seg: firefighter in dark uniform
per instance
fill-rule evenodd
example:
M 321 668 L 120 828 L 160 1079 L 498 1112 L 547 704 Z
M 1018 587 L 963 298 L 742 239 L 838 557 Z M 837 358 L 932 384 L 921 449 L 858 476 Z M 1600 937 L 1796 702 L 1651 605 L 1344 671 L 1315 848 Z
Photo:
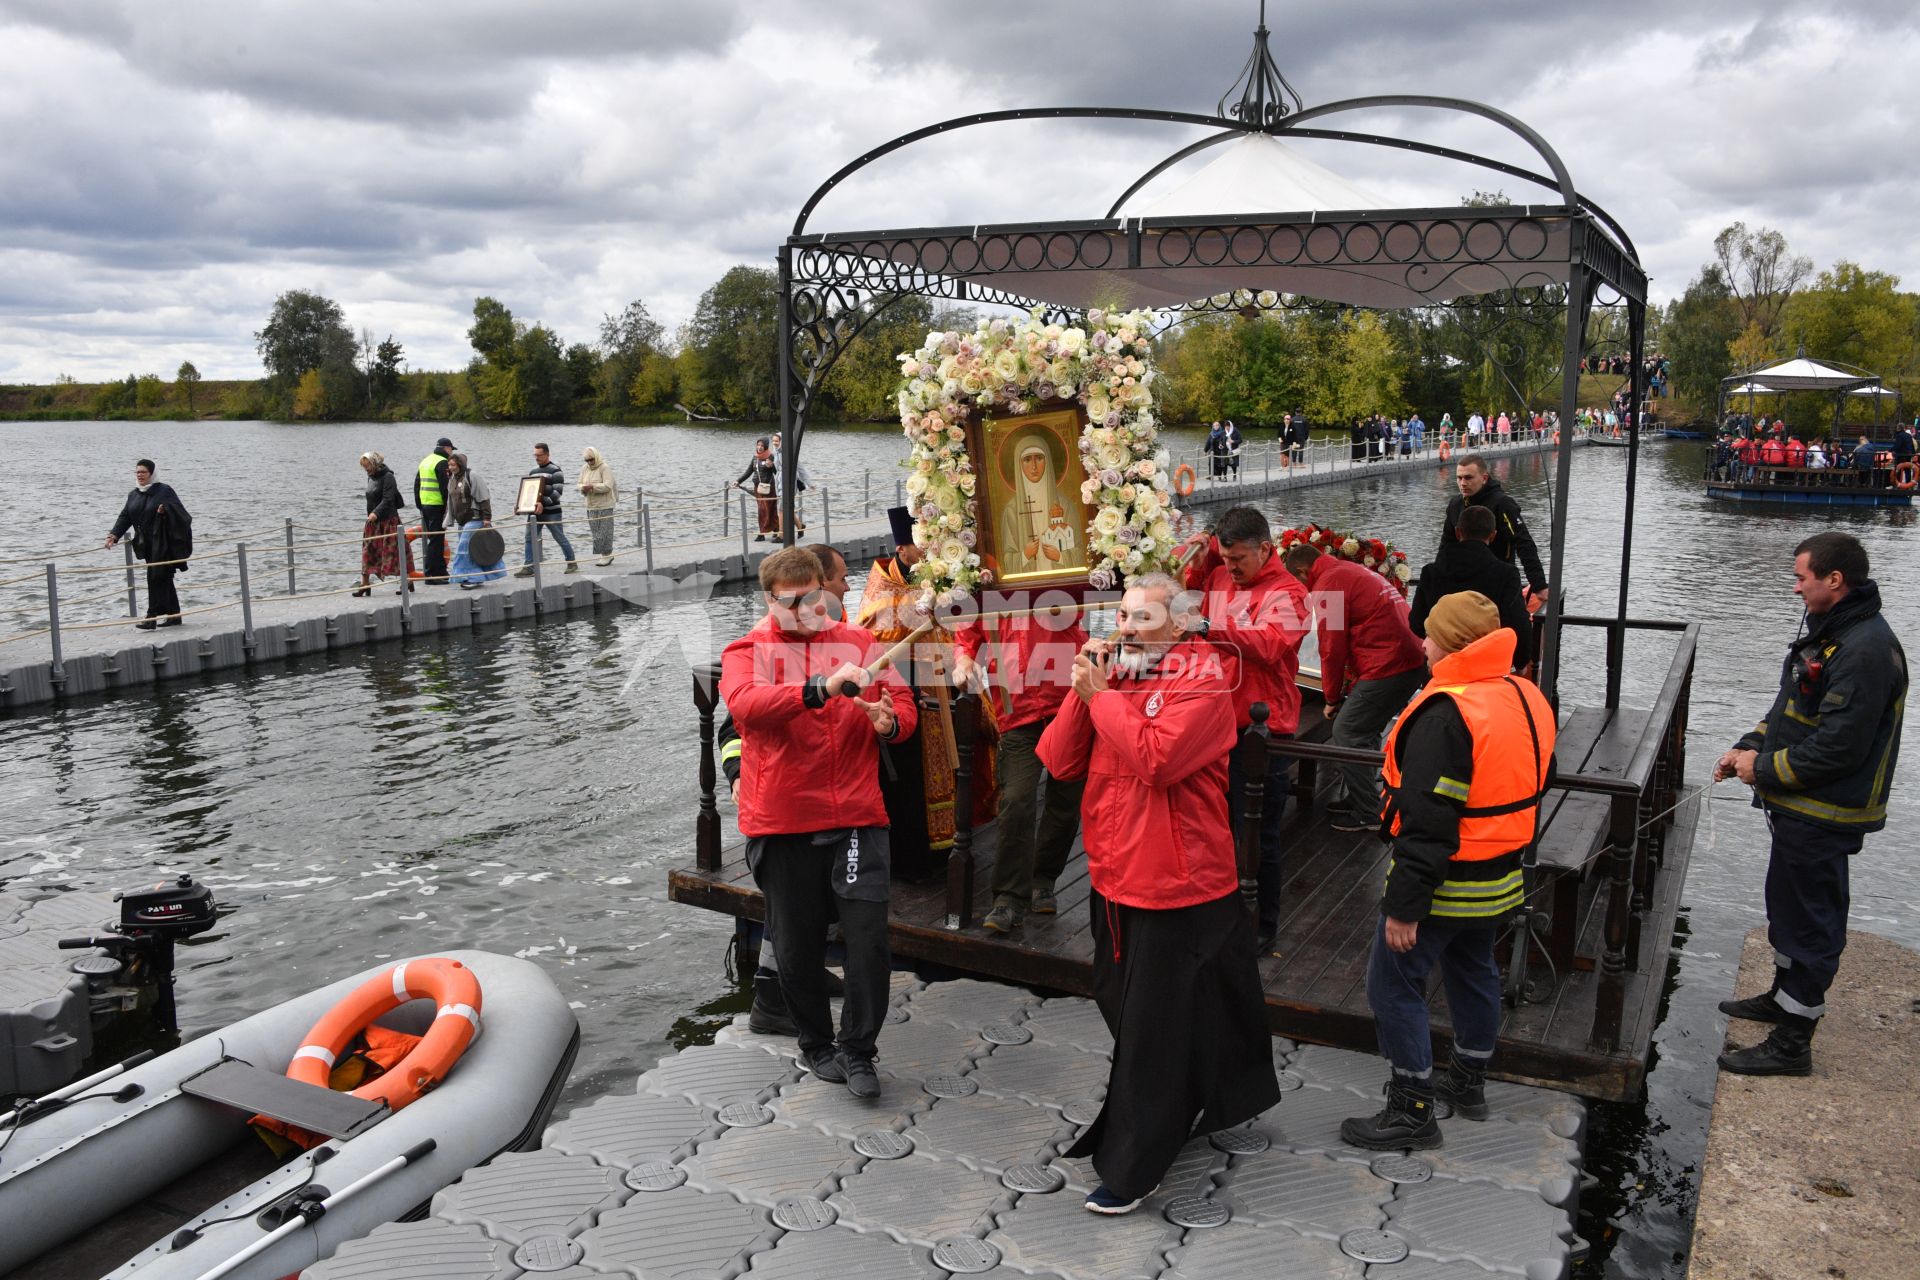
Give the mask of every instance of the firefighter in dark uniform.
M 1808 1075 L 1811 1070 L 1811 1041 L 1846 942 L 1850 856 L 1860 851 L 1865 834 L 1882 829 L 1896 763 L 1908 675 L 1903 649 L 1885 619 L 1865 548 L 1848 534 L 1826 531 L 1796 547 L 1794 591 L 1806 605 L 1807 632 L 1789 646 L 1778 695 L 1766 717 L 1717 762 L 1715 781 L 1734 776 L 1754 787 L 1754 804 L 1764 810 L 1773 837 L 1764 896 L 1776 967 L 1769 992 L 1719 1005 L 1732 1016 L 1774 1024 L 1759 1046 L 1723 1053 L 1718 1064 L 1730 1072 L 1752 1075 Z

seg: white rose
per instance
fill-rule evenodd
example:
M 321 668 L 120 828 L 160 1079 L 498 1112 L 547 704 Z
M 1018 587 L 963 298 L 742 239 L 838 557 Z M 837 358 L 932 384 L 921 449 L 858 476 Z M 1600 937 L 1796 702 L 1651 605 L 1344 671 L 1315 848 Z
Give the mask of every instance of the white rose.
M 940 544 L 939 553 L 940 558 L 948 563 L 963 564 L 967 554 L 965 546 L 956 539 L 949 539 Z
M 948 487 L 941 489 L 934 494 L 934 501 L 944 514 L 959 511 L 961 507 L 961 498 L 957 491 Z
M 1342 555 L 1350 557 L 1356 554 L 1359 549 L 1359 545 L 1356 539 L 1350 537 L 1343 541 L 1340 548 Z
M 927 476 L 916 473 L 909 476 L 905 482 L 905 492 L 916 497 L 925 493 L 929 483 Z
M 1393 572 L 1395 578 L 1403 584 L 1410 582 L 1413 575 L 1409 564 L 1402 562 L 1395 564 Z
M 1090 479 L 1082 483 L 1081 492 L 1082 502 L 1090 504 L 1095 501 L 1099 493 L 1099 485 L 1096 480 Z
M 1091 523 L 1094 529 L 1102 535 L 1112 537 L 1125 523 L 1124 516 L 1115 506 L 1103 506 Z
M 1123 468 L 1128 461 L 1126 452 L 1117 445 L 1106 445 L 1096 449 L 1096 458 L 1102 468 Z
M 1138 549 L 1129 551 L 1120 562 L 1123 568 L 1130 573 L 1136 571 L 1143 565 L 1144 558 Z
M 963 514 L 956 512 L 945 515 L 942 522 L 948 530 L 957 532 L 964 527 L 965 522 Z

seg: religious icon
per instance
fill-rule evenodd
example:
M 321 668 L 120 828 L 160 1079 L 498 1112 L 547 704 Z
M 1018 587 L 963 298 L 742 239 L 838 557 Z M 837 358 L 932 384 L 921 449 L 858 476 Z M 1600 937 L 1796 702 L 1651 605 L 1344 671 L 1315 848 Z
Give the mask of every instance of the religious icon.
M 541 494 L 545 481 L 542 475 L 530 475 L 520 480 L 513 509 L 513 515 L 534 515 L 541 498 Z
M 1084 418 L 1076 406 L 1013 417 L 987 420 L 977 425 L 972 453 L 986 493 L 978 521 L 984 558 L 994 565 L 998 584 L 1034 586 L 1084 581 L 1088 570 L 1087 544 L 1088 514 L 1080 495 L 1084 474 L 1077 442 Z

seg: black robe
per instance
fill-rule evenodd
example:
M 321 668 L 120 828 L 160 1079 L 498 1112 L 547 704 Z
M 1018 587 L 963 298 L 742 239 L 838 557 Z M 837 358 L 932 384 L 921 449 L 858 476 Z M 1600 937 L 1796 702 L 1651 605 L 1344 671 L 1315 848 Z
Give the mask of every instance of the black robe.
M 1224 1130 L 1252 1119 L 1279 1101 L 1251 918 L 1237 891 L 1209 903 L 1163 911 L 1114 904 L 1095 891 L 1088 896 L 1094 943 L 1094 996 L 1115 1042 L 1106 1098 L 1099 1117 L 1066 1154 L 1090 1157 L 1105 1186 L 1128 1200 L 1150 1194 L 1191 1136 Z

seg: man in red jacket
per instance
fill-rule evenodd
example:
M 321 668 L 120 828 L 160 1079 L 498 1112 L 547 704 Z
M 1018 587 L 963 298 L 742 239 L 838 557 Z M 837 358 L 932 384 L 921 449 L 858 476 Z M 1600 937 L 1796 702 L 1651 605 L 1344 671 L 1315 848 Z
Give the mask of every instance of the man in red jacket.
M 1386 578 L 1365 566 L 1326 555 L 1312 545 L 1298 544 L 1285 553 L 1286 570 L 1305 586 L 1316 612 L 1323 692 L 1331 721 L 1330 744 L 1376 751 L 1389 724 L 1425 682 L 1426 666 L 1422 641 L 1412 633 L 1407 602 Z M 1341 765 L 1342 794 L 1333 800 L 1329 816 L 1335 831 L 1366 831 L 1378 827 L 1380 804 L 1376 767 L 1368 765 Z
M 1173 578 L 1152 573 L 1131 582 L 1121 602 L 1112 638 L 1089 642 L 1073 665 L 1072 694 L 1040 738 L 1038 754 L 1052 777 L 1086 781 L 1081 813 L 1091 892 L 1095 998 L 1115 1041 L 1104 1108 L 1068 1155 L 1090 1155 L 1102 1182 L 1085 1203 L 1100 1214 L 1128 1213 L 1153 1192 L 1187 1138 L 1244 1123 L 1276 1103 L 1279 1096 L 1248 914 L 1241 902 L 1225 797 L 1227 759 L 1237 739 L 1227 692 L 1234 682 L 1233 656 L 1191 635 L 1198 618 Z
M 786 548 L 766 557 L 758 571 L 768 610 L 762 622 L 723 651 L 721 693 L 740 732 L 742 751 L 738 813 L 750 867 L 766 900 L 787 1008 L 797 1027 L 801 1066 L 865 1099 L 880 1093 L 873 1057 L 888 998 L 888 826 L 878 782 L 878 740 L 893 741 L 912 731 L 918 716 L 911 689 L 889 670 L 876 681 L 866 669 L 880 651 L 871 633 L 838 620 L 818 558 L 803 548 Z M 845 939 L 846 994 L 836 1049 L 823 969 L 827 936 L 836 901 Z
M 1244 730 L 1252 723 L 1251 706 L 1264 701 L 1270 710 L 1267 724 L 1273 738 L 1291 737 L 1298 729 L 1300 696 L 1297 684 L 1300 645 L 1306 634 L 1310 612 L 1305 588 L 1284 569 L 1272 543 L 1269 523 L 1258 510 L 1244 507 L 1224 511 L 1203 551 L 1187 565 L 1186 587 L 1204 591 L 1205 637 L 1216 647 L 1238 658 L 1239 683 L 1232 692 L 1237 730 Z M 1258 875 L 1258 949 L 1262 956 L 1270 952 L 1279 923 L 1283 862 L 1282 819 L 1291 785 L 1292 760 L 1278 753 L 1269 753 L 1261 824 Z M 1242 819 L 1245 781 L 1236 751 L 1230 763 L 1229 795 L 1233 822 Z
M 998 720 L 998 808 L 991 885 L 994 903 L 981 924 L 988 932 L 1007 933 L 1020 924 L 1027 913 L 1050 916 L 1058 911 L 1053 885 L 1066 865 L 1078 829 L 1082 782 L 1055 777 L 1046 777 L 1044 804 L 1040 797 L 1043 770 L 1036 752 L 1040 736 L 1066 699 L 1074 659 L 1087 637 L 1077 611 L 1045 612 L 969 624 L 956 631 L 955 681 L 963 687 L 990 679 L 1006 689 Z M 989 652 L 994 670 L 990 678 L 980 657 L 990 627 L 994 634 Z

